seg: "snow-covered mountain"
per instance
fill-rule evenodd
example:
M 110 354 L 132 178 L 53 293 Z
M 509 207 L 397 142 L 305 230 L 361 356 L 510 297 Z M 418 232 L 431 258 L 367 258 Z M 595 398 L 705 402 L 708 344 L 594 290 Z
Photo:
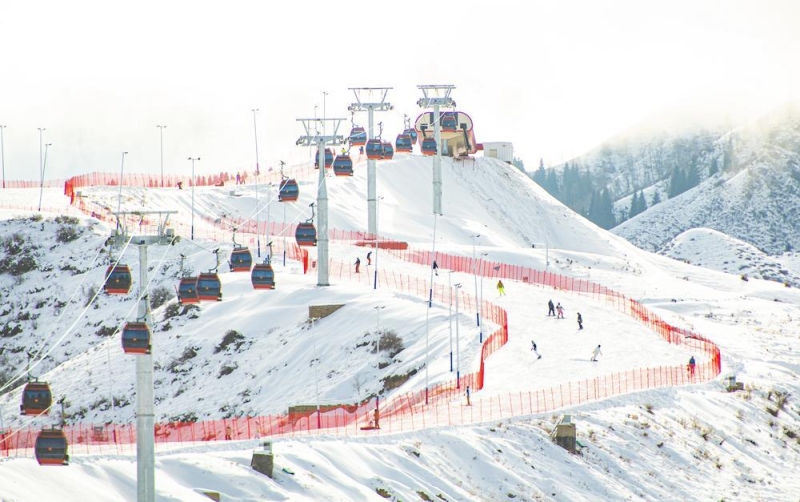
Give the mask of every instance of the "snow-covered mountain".
M 156 484 L 159 500 L 204 501 L 194 488 L 217 489 L 226 501 L 293 500 L 627 500 L 634 497 L 649 500 L 794 500 L 800 489 L 794 470 L 800 458 L 800 411 L 792 397 L 798 393 L 795 320 L 800 316 L 800 291 L 774 282 L 739 278 L 747 257 L 730 256 L 731 275 L 642 251 L 621 238 L 600 229 L 554 200 L 517 169 L 492 159 L 458 162 L 443 160 L 444 214 L 436 220 L 436 250 L 554 272 L 607 286 L 637 300 L 669 322 L 709 337 L 723 350 L 723 376 L 733 374 L 746 383 L 746 392 L 725 393 L 720 378 L 708 383 L 640 392 L 537 415 L 509 415 L 509 420 L 484 422 L 477 417 L 458 425 L 364 435 L 275 437 L 276 466 L 292 468 L 294 476 L 278 471 L 272 480 L 249 469 L 250 455 L 259 441 L 197 442 L 158 450 Z M 382 282 L 378 289 L 354 273 L 351 262 L 366 251 L 346 241 L 333 241 L 331 287 L 319 287 L 296 260 L 275 261 L 277 290 L 253 291 L 248 276 L 221 269 L 224 301 L 183 310 L 169 297 L 182 270 L 200 271 L 214 267 L 214 248 L 230 253 L 232 236 L 222 217 L 267 218 L 267 188 L 262 185 L 259 210 L 254 185 L 196 188 L 197 239 L 187 238 L 191 214 L 190 193 L 175 189 L 123 189 L 122 209 L 177 209 L 173 226 L 182 238 L 175 246 L 151 247 L 149 254 L 150 295 L 160 290 L 168 301 L 153 310 L 157 421 L 277 413 L 296 403 L 348 403 L 379 392 L 385 397 L 452 379 L 449 363 L 450 318 L 459 329 L 461 371 L 474 371 L 480 349 L 473 311 L 451 316 L 449 305 L 438 301 L 428 313 L 424 297 Z M 27 350 L 42 360 L 31 372 L 49 380 L 58 396 L 67 396 L 70 421 L 131 423 L 134 419 L 133 356 L 122 354 L 117 329 L 135 317 L 136 284 L 128 296 L 97 295 L 107 264 L 109 225 L 73 211 L 59 189 L 45 190 L 48 211 L 40 216 L 30 209 L 31 190 L 4 190 L 0 208 L 3 216 L 0 283 L 3 380 L 24 371 Z M 560 290 L 506 280 L 507 296 L 497 297 L 491 280 L 481 281 L 468 273 L 440 271 L 436 284 L 459 284 L 471 295 L 473 287 L 508 313 L 509 343 L 487 359 L 485 388 L 472 396 L 475 404 L 620 372 L 685 363 L 692 352 L 671 344 L 602 301 Z M 0 497 L 11 500 L 131 500 L 135 494 L 136 465 L 130 451 L 99 452 L 73 448 L 71 465 L 63 469 L 38 467 L 30 455 L 0 459 Z M 378 165 L 379 234 L 430 251 L 433 231 L 430 158 L 401 155 Z M 331 228 L 363 232 L 366 220 L 366 168 L 357 162 L 354 178 L 329 178 Z M 584 452 L 574 457 L 554 445 L 547 436 L 562 413 L 573 415 Z M 317 180 L 301 180 L 301 201 L 287 205 L 271 204 L 270 218 L 278 223 L 305 220 Z M 430 269 L 382 251 L 378 262 L 389 277 L 431 277 Z M 4 390 L 0 404 L 6 429 L 49 424 L 51 419 L 24 420 L 17 415 L 20 389 Z M 371 351 L 371 342 L 378 330 L 394 330 L 403 341 L 403 349 L 392 356 Z M 83 188 L 89 207 L 116 207 L 118 187 Z M 312 326 L 307 322 L 309 304 L 344 304 L 344 308 Z M 545 306 L 549 298 L 565 304 L 568 320 L 547 319 Z M 121 256 L 139 278 L 138 256 L 132 245 Z M 386 389 L 384 378 L 408 374 L 408 380 L 398 389 Z M 588 363 L 592 347 L 603 343 L 601 362 Z M 256 254 L 257 237 L 237 234 Z M 529 340 L 535 339 L 543 359 L 533 360 Z M 579 331 L 573 317 L 582 313 L 586 329 Z
M 782 254 L 790 253 L 800 245 L 800 121 L 800 108 L 796 105 L 786 104 L 756 119 L 743 117 L 735 119 L 714 112 L 702 121 L 688 119 L 681 123 L 667 117 L 657 117 L 610 140 L 571 163 L 589 171 L 597 183 L 608 188 L 614 203 L 614 210 L 617 220 L 625 220 L 612 231 L 643 249 L 664 254 L 681 245 L 672 241 L 688 230 L 704 228 L 711 229 L 753 246 L 766 256 L 762 259 L 751 260 L 746 268 L 757 276 L 797 285 L 797 281 L 775 264 Z M 642 195 L 647 207 L 642 213 L 627 219 L 635 195 Z M 672 184 L 680 182 L 697 185 L 679 194 L 671 194 Z M 730 271 L 729 266 L 716 266 L 714 257 L 705 255 L 704 263 L 719 270 Z M 724 254 L 739 253 L 739 246 L 731 246 Z M 696 181 L 676 179 L 676 172 Z

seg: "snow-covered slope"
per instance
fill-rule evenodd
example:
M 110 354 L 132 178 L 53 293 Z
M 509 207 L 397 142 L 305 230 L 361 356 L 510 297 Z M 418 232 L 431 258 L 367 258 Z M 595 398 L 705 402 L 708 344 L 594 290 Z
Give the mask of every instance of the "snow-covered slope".
M 711 229 L 698 228 L 684 232 L 678 236 L 663 249 L 662 254 L 698 266 L 733 274 L 739 274 L 744 278 L 756 278 L 774 281 L 794 287 L 800 286 L 800 277 L 780 262 L 760 251 L 753 246 Z
M 384 500 L 383 493 L 398 500 L 720 500 L 794 500 L 800 489 L 794 470 L 800 458 L 800 410 L 792 397 L 798 394 L 795 320 L 800 316 L 800 292 L 776 283 L 726 274 L 647 253 L 592 225 L 554 201 L 513 168 L 491 160 L 444 165 L 444 216 L 437 219 L 437 250 L 472 256 L 473 238 L 486 260 L 547 269 L 605 285 L 636 299 L 671 322 L 710 337 L 722 347 L 723 374 L 735 373 L 749 390 L 742 393 L 724 393 L 720 382 L 638 393 L 565 409 L 576 421 L 584 454 L 574 457 L 553 445 L 547 436 L 561 412 L 477 424 L 362 437 L 285 437 L 275 441 L 276 466 L 294 469 L 293 476 L 277 470 L 274 481 L 249 469 L 254 442 L 196 443 L 158 452 L 156 482 L 159 500 L 206 501 L 193 488 L 219 489 L 225 500 Z M 198 418 L 285 410 L 288 404 L 315 402 L 317 383 L 322 402 L 353 400 L 381 389 L 380 377 L 426 367 L 425 302 L 413 295 L 349 280 L 354 274 L 331 277 L 332 286 L 320 289 L 295 261 L 277 265 L 278 290 L 253 292 L 245 274 L 222 273 L 224 300 L 166 320 L 167 305 L 154 310 L 157 420 L 194 413 Z M 3 236 L 20 234 L 37 257 L 39 269 L 19 276 L 0 274 L 4 306 L 0 326 L 20 326 L 21 332 L 3 338 L 6 369 L 22 370 L 25 349 L 61 341 L 34 373 L 45 376 L 69 400 L 72 419 L 132 421 L 133 405 L 109 408 L 107 395 L 133 401 L 133 356 L 122 355 L 118 336 L 104 336 L 133 315 L 135 289 L 125 298 L 100 296 L 90 303 L 89 291 L 100 286 L 106 264 L 99 262 L 110 227 L 82 219 L 76 240 L 58 242 L 59 228 L 73 225 L 17 209 L 5 213 L 22 216 L 4 224 Z M 509 343 L 488 359 L 486 388 L 472 397 L 477 402 L 642 367 L 681 364 L 691 355 L 606 305 L 585 297 L 508 281 L 508 296 L 497 298 L 490 281 L 484 281 L 484 296 L 509 312 Z M 251 216 L 255 209 L 254 185 L 196 190 L 198 238 L 193 243 L 185 237 L 191 215 L 188 191 L 124 189 L 123 209 L 154 208 L 180 209 L 174 220 L 183 238 L 176 246 L 150 248 L 151 289 L 176 285 L 182 253 L 191 271 L 212 268 L 214 247 L 230 252 L 230 231 L 214 230 L 203 221 L 233 215 Z M 136 462 L 128 453 L 92 454 L 75 449 L 68 468 L 39 468 L 31 457 L 0 459 L 0 496 L 12 500 L 130 500 L 135 497 Z M 433 222 L 430 212 L 430 159 L 402 155 L 379 165 L 380 233 L 430 250 Z M 332 228 L 363 231 L 366 224 L 364 165 L 352 179 L 329 178 Z M 450 379 L 448 305 L 436 303 L 430 315 L 430 382 Z M 368 341 L 378 326 L 400 333 L 405 347 L 382 371 Z M 473 311 L 458 316 L 462 371 L 473 371 L 479 346 Z M 387 271 L 428 278 L 431 271 L 382 253 L 380 263 Z M 346 306 L 312 327 L 304 322 L 311 303 L 342 303 Z M 18 427 L 19 389 L 0 398 L 5 427 Z M 306 218 L 314 181 L 303 181 L 303 200 L 287 208 L 287 221 Z M 334 242 L 331 259 L 349 266 L 365 249 Z M 115 207 L 117 189 L 86 189 L 87 198 Z M 565 304 L 568 320 L 547 319 L 545 304 L 551 298 Z M 24 205 L 32 199 L 31 191 L 10 191 L 0 204 Z M 468 291 L 481 284 L 468 274 L 454 273 L 450 279 Z M 47 193 L 48 206 L 69 213 L 59 189 Z M 231 328 L 242 334 L 241 345 L 218 349 Z M 425 371 L 419 371 L 400 390 L 425 388 Z M 596 365 L 587 362 L 592 347 L 602 342 L 603 355 Z M 137 252 L 130 248 L 124 256 L 138 278 Z M 529 340 L 535 339 L 544 358 L 533 361 Z M 283 207 L 271 204 L 270 219 L 283 221 Z M 580 310 L 586 328 L 579 332 L 573 318 Z M 238 236 L 253 249 L 252 237 Z

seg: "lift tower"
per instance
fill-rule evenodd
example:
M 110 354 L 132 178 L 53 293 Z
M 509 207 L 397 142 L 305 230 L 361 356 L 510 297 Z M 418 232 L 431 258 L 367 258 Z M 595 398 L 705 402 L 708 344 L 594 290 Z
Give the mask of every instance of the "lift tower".
M 433 107 L 434 120 L 432 121 L 434 125 L 434 136 L 437 148 L 436 153 L 433 159 L 433 214 L 442 215 L 442 184 L 441 161 L 442 146 L 441 142 L 440 107 L 455 108 L 456 104 L 454 100 L 450 98 L 450 94 L 455 87 L 454 85 L 419 85 L 417 86 L 422 92 L 424 97 L 417 101 L 418 106 L 422 108 L 429 108 Z
M 158 211 L 120 211 L 113 213 L 117 219 L 117 227 L 111 235 L 114 246 L 121 246 L 130 239 L 131 244 L 138 246 L 139 250 L 140 289 L 137 319 L 142 319 L 149 326 L 152 320 L 149 305 L 149 297 L 147 293 L 148 280 L 147 247 L 151 245 L 165 245 L 174 244 L 180 238 L 175 236 L 173 228 L 167 228 L 169 216 L 178 212 L 173 210 L 162 210 Z M 137 502 L 155 502 L 154 465 L 154 412 L 153 355 L 149 353 L 136 355 L 136 404 L 137 426 L 136 432 L 137 444 Z M 157 215 L 156 233 L 151 235 L 138 234 L 130 237 L 126 223 L 131 219 L 125 217 L 138 217 L 139 223 L 135 228 L 140 229 L 149 228 L 141 223 L 150 215 Z
M 392 110 L 394 107 L 386 100 L 388 92 L 392 87 L 362 87 L 360 88 L 348 88 L 354 92 L 356 102 L 351 104 L 347 110 L 353 113 L 364 111 L 368 111 L 368 139 L 374 139 L 374 111 L 382 112 Z M 377 219 L 376 168 L 374 159 L 367 159 L 368 191 L 367 195 L 368 209 L 368 233 L 374 235 L 377 233 Z M 380 94 L 380 101 L 365 102 L 361 100 L 363 92 L 367 94 L 371 97 L 374 93 Z
M 325 149 L 328 144 L 335 146 L 341 145 L 344 140 L 342 135 L 337 135 L 339 125 L 346 119 L 334 118 L 327 119 L 303 118 L 296 121 L 302 122 L 306 133 L 297 140 L 296 145 L 311 146 L 316 145 L 318 149 L 318 157 L 319 175 L 317 199 L 318 223 L 317 236 L 318 262 L 318 286 L 329 286 L 329 279 L 328 264 L 329 260 L 328 219 L 328 201 L 325 166 Z M 320 134 L 319 130 L 312 125 L 317 122 L 323 122 L 323 130 L 333 130 L 333 135 Z M 324 127 L 327 122 L 332 123 L 332 128 Z

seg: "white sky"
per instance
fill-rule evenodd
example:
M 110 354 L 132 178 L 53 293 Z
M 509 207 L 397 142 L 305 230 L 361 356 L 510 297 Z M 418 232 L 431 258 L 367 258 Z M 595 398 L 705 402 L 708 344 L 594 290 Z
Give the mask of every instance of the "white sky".
M 487 260 L 542 269 L 549 258 L 552 271 L 604 285 L 638 300 L 671 323 L 713 338 L 723 352 L 723 376 L 733 372 L 752 389 L 751 399 L 721 391 L 721 377 L 712 382 L 629 394 L 569 408 L 578 425 L 578 439 L 589 447 L 582 456 L 571 456 L 548 440 L 553 418 L 568 410 L 521 416 L 515 407 L 500 419 L 465 418 L 464 425 L 429 426 L 452 415 L 427 409 L 428 428 L 420 428 L 418 407 L 415 425 L 384 415 L 381 432 L 275 438 L 275 481 L 254 472 L 248 465 L 259 441 L 190 443 L 158 447 L 156 481 L 158 501 L 204 501 L 194 488 L 219 489 L 225 501 L 381 500 L 374 488 L 384 488 L 401 500 L 414 500 L 422 490 L 432 499 L 461 500 L 514 500 L 728 500 L 791 500 L 800 489 L 795 473 L 800 450 L 779 431 L 800 429 L 800 417 L 792 400 L 777 418 L 767 414 L 766 392 L 777 389 L 797 396 L 797 331 L 800 291 L 774 282 L 748 280 L 642 252 L 567 209 L 516 170 L 494 159 L 480 159 L 475 166 L 443 159 L 443 215 L 437 229 L 437 250 L 469 256 L 473 253 L 471 234 L 479 230 L 477 253 L 488 252 Z M 407 347 L 385 375 L 420 366 L 426 355 L 423 332 L 425 303 L 420 297 L 385 287 L 370 289 L 366 264 L 357 282 L 350 263 L 367 250 L 339 241 L 330 246 L 333 265 L 346 264 L 342 274 L 331 274 L 331 287 L 317 288 L 315 274 L 303 275 L 298 262 L 276 263 L 276 291 L 252 291 L 248 275 L 221 270 L 224 301 L 201 304 L 200 318 L 175 320 L 173 329 L 155 332 L 154 356 L 163 368 L 190 344 L 199 347 L 190 377 L 161 380 L 155 396 L 168 396 L 155 407 L 157 416 L 191 409 L 219 416 L 222 405 L 239 402 L 240 391 L 249 390 L 253 409 L 265 413 L 315 399 L 316 375 L 308 361 L 319 354 L 319 391 L 323 403 L 353 399 L 353 377 L 365 375 L 365 394 L 377 388 L 376 355 L 353 346 L 378 323 L 373 307 L 385 303 L 379 326 L 397 330 Z M 658 335 L 600 300 L 506 280 L 507 296 L 499 297 L 488 279 L 483 297 L 509 311 L 509 343 L 486 360 L 486 388 L 473 394 L 473 408 L 466 409 L 460 396 L 448 404 L 455 420 L 507 396 L 632 369 L 683 364 L 693 352 L 680 345 L 668 345 Z M 48 314 L 51 298 L 74 298 L 83 307 L 82 288 L 101 283 L 105 265 L 89 264 L 111 229 L 103 223 L 89 237 L 58 245 L 52 227 L 19 218 L 4 229 L 37 236 L 49 267 L 26 274 L 20 306 L 45 302 L 36 335 L 71 336 L 58 347 L 77 356 L 45 375 L 58 395 L 68 395 L 72 408 L 90 407 L 100 396 L 126 394 L 133 388 L 133 357 L 122 354 L 117 336 L 102 340 L 93 334 L 99 325 L 133 313 L 133 297 L 97 297 L 97 307 L 65 309 L 63 319 Z M 0 459 L 0 498 L 23 501 L 133 500 L 136 487 L 135 446 L 117 448 L 102 444 L 72 444 L 70 467 L 39 468 L 30 452 Z M 399 153 L 393 160 L 379 162 L 380 234 L 408 241 L 415 249 L 429 249 L 430 211 L 430 158 Z M 185 238 L 176 245 L 151 250 L 154 284 L 174 287 L 179 254 L 185 253 L 194 271 L 208 267 L 212 246 L 230 251 L 230 233 L 214 231 L 200 219 L 196 247 L 186 237 L 190 219 L 189 190 L 124 188 L 123 209 L 175 207 L 174 229 Z M 361 230 L 365 224 L 366 167 L 362 157 L 352 178 L 328 178 L 331 229 Z M 250 216 L 256 208 L 255 185 L 197 188 L 197 213 L 213 220 L 222 214 Z M 437 301 L 431 316 L 430 382 L 448 381 L 449 307 Z M 463 368 L 477 369 L 478 351 L 473 313 L 462 305 L 457 322 Z M 0 204 L 0 219 L 24 216 L 39 190 L 14 188 Z M 6 426 L 15 428 L 24 420 L 39 427 L 53 418 L 18 417 L 19 389 L 0 398 Z M 380 252 L 381 270 L 428 278 L 431 270 Z M 237 329 L 254 342 L 249 351 L 212 352 L 226 329 Z M 301 200 L 286 205 L 289 221 L 305 213 L 317 186 L 313 176 L 300 177 Z M 347 303 L 310 330 L 304 328 L 308 303 Z M 88 203 L 113 207 L 119 193 L 112 186 L 83 189 Z M 110 411 L 89 410 L 87 420 L 132 422 L 133 405 Z M 66 212 L 67 198 L 56 188 L 45 190 L 46 218 Z M 65 282 L 50 279 L 66 262 L 88 271 Z M 545 307 L 548 298 L 565 304 L 567 320 L 546 318 Z M 710 259 L 724 254 L 726 242 L 705 243 Z M 474 285 L 471 274 L 459 272 L 452 275 L 471 294 Z M 240 368 L 226 378 L 216 378 L 217 368 L 234 362 Z M 419 371 L 405 388 L 423 389 L 426 372 Z M 597 364 L 587 361 L 595 344 L 602 343 L 603 355 Z M 535 361 L 529 347 L 534 337 L 544 358 Z M 136 252 L 130 249 L 125 256 L 137 277 Z M 0 289 L 10 288 L 16 279 L 0 274 Z M 550 250 L 529 247 L 529 240 L 550 242 Z M 577 330 L 576 311 L 582 312 L 586 329 Z M 64 327 L 80 317 L 79 329 L 69 333 Z M 252 250 L 254 237 L 238 235 Z M 282 211 L 272 207 L 271 218 L 282 219 Z M 294 477 L 278 470 L 284 466 L 296 471 Z M 264 218 L 264 184 L 259 199 Z M 437 284 L 448 281 L 442 269 Z
M 118 172 L 121 151 L 130 151 L 124 163 L 127 172 L 159 172 L 159 138 L 156 124 L 166 124 L 164 152 L 166 172 L 189 172 L 188 156 L 201 156 L 197 172 L 254 167 L 253 108 L 258 108 L 259 158 L 264 167 L 302 156 L 293 145 L 302 130 L 295 118 L 323 115 L 323 91 L 327 92 L 325 116 L 345 117 L 353 97 L 346 87 L 390 86 L 395 111 L 381 116 L 390 139 L 402 128 L 402 113 L 417 116 L 418 84 L 453 84 L 458 109 L 473 117 L 477 141 L 514 141 L 516 153 L 533 170 L 542 156 L 551 165 L 580 153 L 652 113 L 709 97 L 761 109 L 792 97 L 791 90 L 800 81 L 795 60 L 800 44 L 800 4 L 789 1 L 566 2 L 442 1 L 401 5 L 391 2 L 307 2 L 228 2 L 138 2 L 129 5 L 83 0 L 75 2 L 5 0 L 0 6 L 0 124 L 5 124 L 6 179 L 36 179 L 39 173 L 39 127 L 45 127 L 44 143 L 50 143 L 46 177 L 62 177 L 95 170 Z M 365 113 L 356 120 L 366 125 Z

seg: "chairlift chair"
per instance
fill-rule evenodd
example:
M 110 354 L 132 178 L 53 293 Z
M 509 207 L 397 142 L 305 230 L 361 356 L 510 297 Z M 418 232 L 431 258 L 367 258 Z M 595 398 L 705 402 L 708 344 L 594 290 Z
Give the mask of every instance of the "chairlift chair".
M 394 149 L 390 141 L 384 141 L 382 142 L 383 150 L 383 154 L 382 159 L 389 160 L 393 158 L 394 153 Z
M 69 465 L 68 442 L 65 434 L 62 428 L 50 428 L 48 429 L 42 429 L 38 434 L 35 443 L 35 454 L 37 462 L 41 465 Z
M 279 202 L 293 202 L 297 200 L 299 196 L 299 188 L 298 184 L 296 180 L 291 178 L 286 178 L 281 181 L 278 198 Z
M 151 354 L 151 332 L 147 324 L 143 322 L 127 322 L 123 329 L 121 338 L 123 350 L 126 354 Z
M 324 154 L 324 158 L 325 168 L 331 168 L 333 161 L 333 156 L 334 158 L 333 152 L 330 148 L 326 148 Z M 318 165 L 319 161 L 319 150 L 318 149 L 315 156 L 315 160 L 314 164 L 316 170 L 320 167 Z
M 252 264 L 252 255 L 249 248 L 235 245 L 234 249 L 232 251 L 229 264 L 232 272 L 245 272 L 250 271 Z
M 367 141 L 365 149 L 366 154 L 368 159 L 378 160 L 383 158 L 383 146 L 381 140 L 376 138 L 374 138 Z
M 128 294 L 132 284 L 132 277 L 130 269 L 127 265 L 121 265 L 110 265 L 107 269 L 103 286 L 104 291 L 108 294 Z
M 21 414 L 31 416 L 47 415 L 52 404 L 52 394 L 48 382 L 30 381 L 25 386 L 22 395 L 22 402 L 20 406 Z
M 395 144 L 395 148 L 397 152 L 411 152 L 413 143 L 412 142 L 411 136 L 405 133 L 402 133 L 397 136 Z
M 215 272 L 209 272 L 207 273 L 201 273 L 197 278 L 197 284 L 196 286 L 197 296 L 200 301 L 222 301 L 221 282 L 217 273 Z
M 367 142 L 367 136 L 366 132 L 364 128 L 359 126 L 355 126 L 350 130 L 349 141 L 351 146 L 364 146 Z
M 353 176 L 353 162 L 351 158 L 348 154 L 341 154 L 336 156 L 333 163 L 333 171 L 336 176 Z
M 421 146 L 421 150 L 423 154 L 427 156 L 431 156 L 436 155 L 437 151 L 436 139 L 431 137 L 427 137 L 422 140 Z
M 251 274 L 251 282 L 254 289 L 275 289 L 275 275 L 271 264 L 267 263 L 255 264 Z
M 180 281 L 178 289 L 178 299 L 180 304 L 200 303 L 197 292 L 197 277 L 183 277 Z

